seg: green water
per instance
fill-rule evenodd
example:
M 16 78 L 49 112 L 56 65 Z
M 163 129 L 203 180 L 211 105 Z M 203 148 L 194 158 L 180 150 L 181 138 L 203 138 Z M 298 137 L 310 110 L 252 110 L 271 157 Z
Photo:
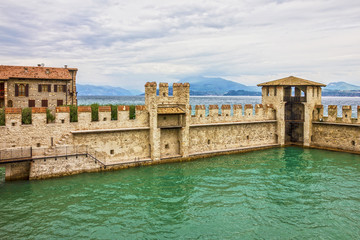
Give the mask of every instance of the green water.
M 360 156 L 349 154 L 310 149 L 294 148 L 278 148 L 275 149 L 203 159 L 191 162 L 168 164 L 135 168 L 112 172 L 83 174 L 69 177 L 39 181 L 4 182 L 0 183 L 0 238 L 7 239 L 71 239 L 75 238 L 90 239 L 316 239 L 360 239 Z

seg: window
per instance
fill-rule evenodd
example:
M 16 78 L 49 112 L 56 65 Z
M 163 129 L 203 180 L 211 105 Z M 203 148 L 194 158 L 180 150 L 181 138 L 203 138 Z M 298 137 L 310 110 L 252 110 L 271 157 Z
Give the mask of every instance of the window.
M 8 100 L 8 105 L 7 103 L 8 107 L 13 107 L 13 101 L 12 100 Z
M 274 90 L 274 96 L 277 96 L 277 87 L 275 85 Z
M 28 96 L 29 94 L 29 84 L 15 84 L 15 96 Z
M 38 92 L 51 92 L 51 85 L 49 84 L 39 84 L 38 87 Z
M 269 87 L 266 87 L 266 96 L 270 96 Z
M 57 106 L 61 106 L 64 105 L 63 102 L 63 100 L 57 100 Z
M 42 100 L 42 107 L 48 107 L 48 100 Z
M 19 84 L 19 96 L 25 96 L 25 88 L 24 84 Z
M 35 100 L 29 100 L 28 102 L 28 106 L 31 107 L 35 107 Z
M 66 92 L 67 86 L 65 85 L 54 85 L 54 92 Z

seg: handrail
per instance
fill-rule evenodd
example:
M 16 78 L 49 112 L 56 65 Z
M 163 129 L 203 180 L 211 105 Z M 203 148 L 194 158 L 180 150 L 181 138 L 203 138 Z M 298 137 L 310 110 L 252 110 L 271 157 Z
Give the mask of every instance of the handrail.
M 91 148 L 87 145 L 72 145 L 68 146 L 60 146 L 53 148 L 34 148 L 30 147 L 9 149 L 0 149 L 0 164 L 8 163 L 13 162 L 20 162 L 38 160 L 43 159 L 64 157 L 85 155 L 91 158 L 104 167 L 125 164 L 137 163 L 142 162 L 151 161 L 151 159 L 146 159 L 140 160 L 140 158 L 135 159 L 135 161 L 131 161 L 105 164 L 98 156 L 100 154 L 95 150 Z M 30 154 L 24 155 L 14 154 L 13 151 L 20 151 L 22 154 L 27 152 Z M 48 155 L 50 149 L 54 152 Z

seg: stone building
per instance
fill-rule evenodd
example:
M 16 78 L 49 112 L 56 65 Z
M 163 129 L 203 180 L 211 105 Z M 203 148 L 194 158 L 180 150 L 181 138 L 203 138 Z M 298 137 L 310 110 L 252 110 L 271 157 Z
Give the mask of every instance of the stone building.
M 22 108 L 27 107 L 45 107 L 55 109 L 55 107 L 63 105 L 77 105 L 76 90 L 76 80 L 77 68 L 67 68 L 67 65 L 63 68 L 45 67 L 39 64 L 37 67 L 29 66 L 8 66 L 0 65 L 0 107 L 18 107 Z

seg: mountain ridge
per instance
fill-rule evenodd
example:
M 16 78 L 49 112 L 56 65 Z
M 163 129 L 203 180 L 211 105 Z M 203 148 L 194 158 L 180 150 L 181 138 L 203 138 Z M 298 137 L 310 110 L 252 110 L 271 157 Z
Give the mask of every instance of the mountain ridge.
M 190 95 L 195 96 L 207 96 L 211 95 L 220 96 L 261 96 L 261 87 L 249 86 L 219 77 L 214 77 L 192 76 L 194 77 L 189 77 L 178 80 L 178 83 L 190 82 Z M 98 86 L 87 84 L 77 84 L 78 96 L 128 96 L 145 95 L 140 90 L 131 90 L 119 87 L 107 86 Z M 360 96 L 360 86 L 355 85 L 344 82 L 330 82 L 323 90 L 323 96 Z M 172 87 L 170 84 L 169 89 L 169 94 L 172 95 Z

